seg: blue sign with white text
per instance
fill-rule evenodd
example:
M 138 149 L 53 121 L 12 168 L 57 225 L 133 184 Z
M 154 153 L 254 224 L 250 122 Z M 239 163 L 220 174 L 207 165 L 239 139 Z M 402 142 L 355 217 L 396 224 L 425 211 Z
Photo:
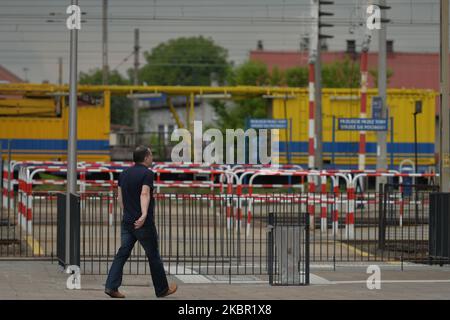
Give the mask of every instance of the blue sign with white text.
M 382 119 L 382 101 L 381 97 L 377 96 L 373 96 L 375 97 L 372 97 L 372 105 L 371 103 L 372 111 L 372 119 Z
M 339 130 L 355 131 L 387 131 L 388 125 L 387 119 L 375 119 L 353 118 L 340 118 L 338 126 Z
M 287 119 L 249 119 L 249 128 L 258 129 L 285 129 L 288 127 L 288 123 Z

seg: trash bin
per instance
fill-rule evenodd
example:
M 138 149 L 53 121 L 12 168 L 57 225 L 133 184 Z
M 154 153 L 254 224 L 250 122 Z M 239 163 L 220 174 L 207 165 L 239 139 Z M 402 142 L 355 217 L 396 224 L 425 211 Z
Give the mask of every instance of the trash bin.
M 450 193 L 441 193 L 437 192 L 430 194 L 429 221 L 429 247 L 430 261 L 436 261 L 441 264 L 448 263 L 450 262 L 450 220 L 449 216 L 450 198 Z
M 270 227 L 269 242 L 269 277 L 271 285 L 305 285 L 309 284 L 309 232 L 305 223 L 291 219 L 287 220 L 282 218 L 274 219 L 273 214 L 269 214 Z
M 71 214 L 70 217 L 70 230 L 69 261 L 66 261 L 66 194 L 62 193 L 58 193 L 57 196 L 57 258 L 59 266 L 74 265 L 80 266 L 80 199 L 79 195 L 71 194 L 70 199 Z

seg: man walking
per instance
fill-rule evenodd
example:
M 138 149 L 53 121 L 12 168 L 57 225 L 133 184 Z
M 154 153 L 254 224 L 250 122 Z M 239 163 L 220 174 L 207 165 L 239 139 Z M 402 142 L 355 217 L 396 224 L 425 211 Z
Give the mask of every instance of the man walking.
M 142 146 L 138 146 L 133 153 L 134 166 L 127 169 L 120 174 L 118 185 L 118 200 L 123 212 L 123 218 L 121 226 L 121 246 L 118 251 L 111 266 L 105 287 L 105 293 L 113 298 L 124 298 L 125 296 L 117 290 L 122 282 L 123 268 L 125 263 L 129 257 L 137 240 L 144 248 L 149 264 L 156 297 L 164 297 L 174 293 L 178 289 L 174 283 L 169 286 L 167 280 L 164 268 L 160 256 L 158 248 L 158 237 L 154 219 L 153 172 L 148 169 L 152 162 L 152 154 L 150 148 Z

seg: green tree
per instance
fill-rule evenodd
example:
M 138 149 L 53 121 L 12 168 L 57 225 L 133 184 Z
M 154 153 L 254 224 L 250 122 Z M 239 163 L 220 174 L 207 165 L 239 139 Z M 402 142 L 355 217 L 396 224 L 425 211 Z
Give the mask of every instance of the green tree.
M 228 82 L 232 85 L 248 85 L 265 86 L 270 84 L 271 80 L 269 71 L 266 64 L 262 62 L 258 61 L 248 61 L 233 69 L 228 78 Z
M 370 68 L 369 73 L 372 78 L 373 82 L 375 88 L 378 88 L 378 70 L 376 69 L 371 69 Z M 386 74 L 387 80 L 388 85 L 394 73 L 392 69 L 388 68 Z
M 132 102 L 127 97 L 114 95 L 111 98 L 111 124 L 131 125 L 133 112 L 132 111 Z M 80 84 L 101 85 L 102 83 L 102 69 L 93 69 L 86 72 L 80 72 L 79 79 Z M 131 83 L 118 72 L 115 70 L 109 72 L 108 79 L 108 83 L 112 85 L 127 85 Z
M 285 73 L 286 82 L 287 86 L 292 87 L 307 87 L 308 85 L 308 69 L 303 67 L 295 67 L 286 70 Z
M 286 84 L 286 73 L 281 70 L 277 67 L 274 67 L 271 72 L 270 77 L 270 85 L 273 86 L 285 86 Z
M 322 84 L 324 88 L 356 88 L 360 86 L 360 68 L 359 63 L 349 59 L 345 59 L 344 61 L 336 61 L 332 63 L 324 65 L 322 69 Z
M 244 97 L 234 101 L 234 105 L 231 106 L 221 101 L 214 101 L 212 104 L 218 117 L 217 126 L 223 130 L 228 129 L 245 128 L 245 122 L 246 118 L 263 118 L 267 117 L 267 112 L 268 100 L 258 97 L 252 98 Z M 264 63 L 256 61 L 248 61 L 231 70 L 228 75 L 228 84 L 233 85 L 264 86 L 275 85 L 280 85 L 284 78 L 284 74 L 278 70 L 273 73 L 273 79 L 267 67 Z
M 220 46 L 216 45 L 212 39 L 200 37 L 185 37 L 174 39 L 158 45 L 149 52 L 144 52 L 144 56 L 147 62 L 139 71 L 139 77 L 141 82 L 145 82 L 149 85 L 209 85 L 213 79 L 220 84 L 224 84 L 229 67 L 227 50 Z

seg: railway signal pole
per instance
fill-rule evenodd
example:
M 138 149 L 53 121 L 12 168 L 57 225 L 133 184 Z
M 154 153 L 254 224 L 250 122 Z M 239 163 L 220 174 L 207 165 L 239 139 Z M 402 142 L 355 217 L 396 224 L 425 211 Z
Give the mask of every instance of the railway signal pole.
M 139 65 L 139 54 L 140 50 L 139 39 L 139 29 L 136 28 L 134 31 L 134 68 L 133 83 L 136 87 L 139 83 L 138 77 Z M 139 100 L 134 98 L 133 103 L 133 122 L 135 137 L 134 141 L 135 145 L 137 145 L 139 138 L 138 140 L 139 124 Z
M 321 17 L 326 16 L 334 16 L 333 12 L 326 12 L 321 10 L 323 5 L 333 5 L 335 1 L 317 0 L 311 0 L 311 11 L 312 25 L 310 45 L 309 66 L 309 115 L 309 148 L 308 167 L 311 168 L 323 169 L 323 152 L 322 99 L 322 82 L 321 51 L 322 39 L 326 39 L 333 38 L 333 36 L 320 33 L 323 27 L 333 27 L 333 25 L 328 23 L 324 23 Z
M 311 10 L 311 20 L 312 18 L 309 46 L 309 59 L 308 63 L 309 81 L 309 85 L 308 90 L 309 94 L 308 131 L 308 168 L 312 170 L 315 166 L 316 140 L 317 138 L 315 134 L 315 117 L 316 97 L 315 93 L 316 87 L 315 70 L 315 66 L 317 59 L 317 53 L 319 38 L 318 21 L 318 17 L 319 9 L 317 0 L 310 0 Z
M 333 5 L 335 1 L 318 0 L 318 32 L 317 53 L 317 57 L 315 66 L 316 86 L 315 94 L 316 108 L 316 137 L 317 141 L 316 160 L 316 169 L 323 169 L 323 129 L 322 106 L 322 74 L 321 55 L 321 51 L 323 40 L 334 38 L 334 36 L 326 34 L 322 34 L 322 28 L 331 28 L 335 25 L 323 22 L 322 17 L 330 16 L 334 16 L 334 13 L 330 12 L 322 11 L 322 6 Z
M 102 7 L 102 84 L 107 86 L 108 82 L 109 71 L 108 62 L 108 0 L 103 0 Z
M 384 120 L 388 117 L 387 110 L 387 52 L 386 48 L 387 28 L 387 24 L 390 20 L 386 19 L 386 10 L 391 9 L 386 4 L 386 0 L 379 0 L 378 6 L 381 12 L 381 20 L 380 18 L 381 27 L 378 32 L 379 36 L 378 61 L 378 94 L 381 99 L 381 116 Z M 387 170 L 387 131 L 379 131 L 377 134 L 377 170 Z M 376 185 L 378 189 L 379 183 L 386 183 L 386 177 L 378 177 Z
M 361 59 L 361 80 L 360 103 L 360 118 L 367 118 L 367 92 L 368 70 L 368 54 L 371 38 L 371 34 L 370 30 L 366 27 L 366 31 L 362 46 Z M 366 131 L 360 131 L 359 151 L 358 166 L 358 170 L 365 170 L 366 156 Z

